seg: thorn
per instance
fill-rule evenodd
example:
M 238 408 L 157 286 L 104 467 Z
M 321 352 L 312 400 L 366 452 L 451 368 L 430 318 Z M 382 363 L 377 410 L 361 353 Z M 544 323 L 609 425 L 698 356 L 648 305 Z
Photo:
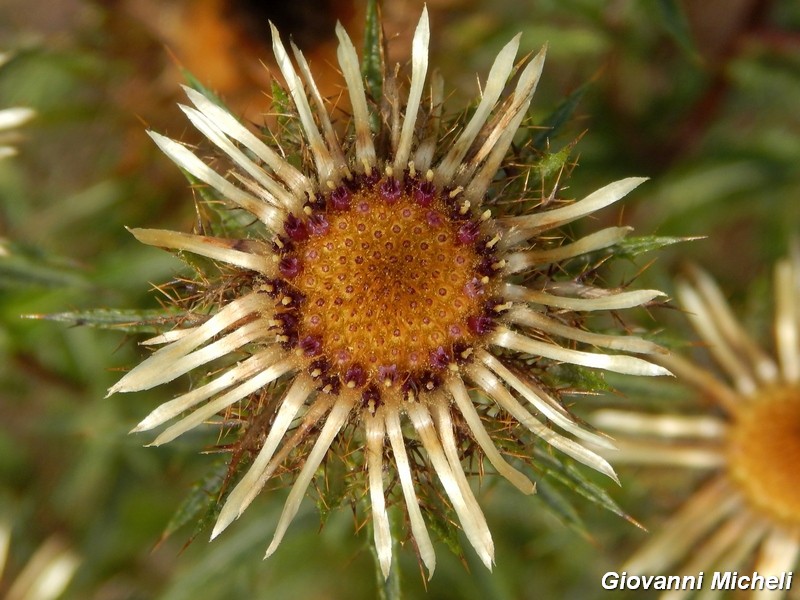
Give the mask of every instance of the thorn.
M 387 177 L 393 177 L 393 168 L 389 165 L 388 164 L 385 168 L 385 173 Z
M 488 209 L 481 214 L 480 221 L 484 222 L 490 219 L 491 217 L 491 211 Z
M 430 168 L 428 171 L 427 169 L 426 175 L 425 177 L 428 182 L 432 182 L 434 178 L 434 173 Z
M 412 178 L 416 178 L 416 171 L 415 166 L 413 161 L 410 161 L 408 164 L 409 173 Z
M 336 189 L 336 186 L 332 180 L 327 180 L 326 182 L 326 186 L 332 191 Z
M 309 216 L 313 215 L 313 211 L 310 206 L 305 206 L 303 209 L 304 213 Z
M 449 198 L 452 199 L 456 198 L 464 189 L 461 185 L 452 190 L 449 194 Z M 469 202 L 465 200 L 466 209 L 462 208 L 461 210 L 461 214 L 465 214 L 469 207 Z

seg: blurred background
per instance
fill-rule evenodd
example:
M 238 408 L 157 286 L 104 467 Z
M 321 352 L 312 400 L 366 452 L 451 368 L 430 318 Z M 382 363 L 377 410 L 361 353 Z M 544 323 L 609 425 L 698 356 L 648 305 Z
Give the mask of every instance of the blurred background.
M 137 244 L 124 226 L 191 229 L 196 217 L 185 178 L 145 135 L 146 127 L 189 142 L 198 138 L 176 106 L 187 70 L 237 112 L 258 123 L 269 108 L 271 58 L 268 19 L 305 50 L 324 96 L 340 92 L 333 28 L 338 19 L 359 40 L 366 10 L 362 0 L 297 0 L 289 2 L 246 0 L 4 0 L 0 6 L 0 49 L 14 54 L 0 72 L 0 108 L 29 105 L 38 115 L 14 135 L 19 155 L 0 162 L 0 539 L 10 539 L 0 589 L 3 597 L 43 547 L 70 577 L 63 598 L 106 600 L 216 598 L 374 598 L 375 577 L 366 528 L 354 536 L 355 518 L 346 508 L 333 512 L 321 528 L 317 510 L 308 500 L 275 557 L 261 561 L 287 490 L 264 495 L 220 539 L 207 543 L 208 529 L 197 532 L 186 498 L 198 502 L 224 473 L 224 455 L 197 452 L 214 446 L 214 433 L 189 434 L 164 448 L 141 448 L 150 439 L 126 434 L 142 417 L 183 385 L 104 399 L 107 388 L 144 355 L 133 335 L 20 317 L 98 308 L 151 309 L 160 307 L 152 285 L 173 280 L 182 264 L 168 254 Z M 525 53 L 549 43 L 547 63 L 530 114 L 543 121 L 568 99 L 574 106 L 568 121 L 549 142 L 553 152 L 577 141 L 567 196 L 581 197 L 613 180 L 632 175 L 652 177 L 625 202 L 582 225 L 594 231 L 605 221 L 633 224 L 638 234 L 707 237 L 672 246 L 604 275 L 615 286 L 638 273 L 638 286 L 671 290 L 671 278 L 685 260 L 697 261 L 714 274 L 754 330 L 768 328 L 770 267 L 800 229 L 800 3 L 788 0 L 610 0 L 428 0 L 432 26 L 431 63 L 442 71 L 454 111 L 475 96 L 498 50 L 519 30 Z M 426 583 L 410 546 L 400 551 L 405 597 L 454 598 L 600 598 L 600 576 L 618 566 L 646 536 L 628 522 L 572 494 L 561 510 L 487 477 L 479 495 L 497 544 L 495 574 L 487 573 L 468 548 L 461 559 L 439 544 L 436 575 Z M 684 474 L 621 471 L 623 489 L 599 481 L 631 516 L 653 529 L 694 483 Z M 422 1 L 383 2 L 390 61 L 405 61 Z M 689 330 L 673 310 L 662 309 L 630 317 L 651 329 Z M 686 400 L 668 385 L 657 394 L 672 403 Z M 613 401 L 624 403 L 634 396 L 623 381 Z

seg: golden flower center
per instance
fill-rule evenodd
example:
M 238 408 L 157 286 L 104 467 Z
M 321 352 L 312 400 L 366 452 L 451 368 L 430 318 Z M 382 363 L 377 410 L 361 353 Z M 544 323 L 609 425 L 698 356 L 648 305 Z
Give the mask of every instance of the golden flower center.
M 800 524 L 800 487 L 797 480 L 798 466 L 800 462 L 800 388 L 794 387 L 767 388 L 756 395 L 749 404 L 737 412 L 735 421 L 731 428 L 729 442 L 729 470 L 734 481 L 739 484 L 746 497 L 756 509 L 782 522 L 795 525 Z
M 306 223 L 286 228 L 296 237 L 290 253 L 281 260 L 282 272 L 303 297 L 302 308 L 297 312 L 296 338 L 300 353 L 320 362 L 347 387 L 399 388 L 409 382 L 417 389 L 434 389 L 437 371 L 445 371 L 471 355 L 473 342 L 492 327 L 491 315 L 494 243 L 483 233 L 480 221 L 446 194 L 437 193 L 430 184 L 406 177 L 403 184 L 387 177 L 352 189 L 338 188 L 323 211 L 308 210 Z

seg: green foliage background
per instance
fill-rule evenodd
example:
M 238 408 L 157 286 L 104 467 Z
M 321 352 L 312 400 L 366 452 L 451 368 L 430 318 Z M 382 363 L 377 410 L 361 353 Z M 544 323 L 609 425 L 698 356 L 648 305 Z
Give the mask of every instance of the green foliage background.
M 168 54 L 122 2 L 10 2 L 0 7 L 0 49 L 15 49 L 16 58 L 0 72 L 0 106 L 28 105 L 39 114 L 23 131 L 19 156 L 0 163 L 0 422 L 0 513 L 13 524 L 11 552 L 0 586 L 0 596 L 43 540 L 58 535 L 83 561 L 64 597 L 80 599 L 373 598 L 376 590 L 367 529 L 354 536 L 354 517 L 347 510 L 334 511 L 321 530 L 313 502 L 305 505 L 275 557 L 261 561 L 286 493 L 280 489 L 265 495 L 218 540 L 207 544 L 208 529 L 184 549 L 195 530 L 187 524 L 162 541 L 162 534 L 194 487 L 219 474 L 221 457 L 196 451 L 214 445 L 214 433 L 196 431 L 161 449 L 141 448 L 149 440 L 126 432 L 180 386 L 104 399 L 107 388 L 143 355 L 131 334 L 20 317 L 102 307 L 140 311 L 159 307 L 150 283 L 169 282 L 181 268 L 176 258 L 136 243 L 124 226 L 190 229 L 194 218 L 191 196 L 178 170 L 149 143 L 142 123 L 177 137 L 192 135 L 174 103 L 179 84 L 151 65 L 168 63 Z M 476 72 L 483 78 L 498 49 L 519 30 L 525 52 L 549 43 L 548 60 L 531 110 L 532 122 L 543 122 L 567 97 L 576 103 L 568 121 L 549 142 L 554 154 L 584 134 L 569 157 L 580 164 L 570 178 L 570 190 L 576 198 L 614 180 L 634 174 L 652 177 L 622 207 L 604 211 L 588 228 L 621 220 L 636 227 L 637 235 L 702 236 L 706 239 L 671 246 L 605 273 L 607 283 L 619 284 L 655 258 L 636 285 L 671 290 L 671 277 L 685 260 L 696 260 L 717 276 L 754 331 L 768 327 L 770 264 L 785 252 L 800 222 L 800 3 L 706 1 L 704 11 L 675 0 L 458 1 L 432 2 L 432 64 L 442 69 L 454 108 L 476 94 Z M 438 598 L 600 598 L 600 575 L 617 567 L 646 535 L 630 523 L 572 494 L 559 514 L 563 493 L 541 488 L 539 497 L 524 497 L 507 484 L 486 478 L 479 495 L 497 544 L 495 572 L 490 575 L 467 548 L 462 561 L 439 544 L 436 575 L 426 583 L 410 547 L 401 550 L 404 596 Z M 621 470 L 622 490 L 598 480 L 631 516 L 653 529 L 695 483 L 687 474 Z M 614 381 L 625 393 L 577 400 L 575 409 L 607 402 L 627 404 L 647 395 L 674 407 L 688 401 L 673 384 Z M 631 318 L 674 339 L 689 332 L 675 310 L 661 309 Z M 423 3 L 409 1 L 386 6 L 387 13 L 417 16 Z M 162 3 L 145 4 L 155 20 Z

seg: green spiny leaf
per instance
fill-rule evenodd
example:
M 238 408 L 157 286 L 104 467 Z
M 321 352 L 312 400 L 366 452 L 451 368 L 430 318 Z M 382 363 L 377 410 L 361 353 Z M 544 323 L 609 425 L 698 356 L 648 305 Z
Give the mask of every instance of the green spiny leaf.
M 302 151 L 305 141 L 305 136 L 289 93 L 274 79 L 271 86 L 272 110 L 277 122 L 277 128 L 274 132 L 267 128 L 262 128 L 262 133 L 266 141 L 272 140 L 274 146 L 279 146 L 278 150 L 284 155 L 285 160 L 298 169 L 302 169 L 303 162 Z
M 536 499 L 542 502 L 550 508 L 561 521 L 574 529 L 583 536 L 588 535 L 585 525 L 576 509 L 562 493 L 546 479 L 539 479 L 536 483 L 536 488 L 537 492 Z
M 551 365 L 542 375 L 546 383 L 553 387 L 558 388 L 566 386 L 578 390 L 605 391 L 609 391 L 613 388 L 608 384 L 602 371 L 595 370 L 568 363 L 560 363 Z
M 362 75 L 366 81 L 367 91 L 375 102 L 379 103 L 381 99 L 384 73 L 383 54 L 383 37 L 378 0 L 368 0 L 367 4 L 362 67 Z
M 160 333 L 167 327 L 176 325 L 179 314 L 161 309 L 150 310 L 142 309 L 123 310 L 119 309 L 91 309 L 84 311 L 76 311 L 39 315 L 25 315 L 25 317 L 67 323 L 73 326 L 82 326 L 120 331 L 131 333 Z
M 161 536 L 162 540 L 167 538 L 190 521 L 198 521 L 191 539 L 208 526 L 216 516 L 219 510 L 219 497 L 226 478 L 228 467 L 226 461 L 221 461 L 211 469 L 205 478 L 195 484 L 168 523 Z
M 702 239 L 698 237 L 647 236 L 629 237 L 622 240 L 607 250 L 613 255 L 628 258 L 633 258 L 641 254 L 662 248 L 674 244 Z
M 547 152 L 539 161 L 534 164 L 534 168 L 543 181 L 558 174 L 565 166 L 578 140 L 576 139 L 563 147 L 555 153 L 551 153 Z
M 463 548 L 459 538 L 459 529 L 455 524 L 457 521 L 457 517 L 453 511 L 447 506 L 443 505 L 442 510 L 447 511 L 444 513 L 438 510 L 427 514 L 428 518 L 426 522 L 428 529 L 434 534 L 435 538 L 443 542 L 454 555 L 463 560 L 464 556 Z
M 622 510 L 606 491 L 586 478 L 581 471 L 568 460 L 557 457 L 548 451 L 538 448 L 535 453 L 537 460 L 537 465 L 548 477 L 593 503 L 609 511 L 638 526 L 634 519 Z
M 531 145 L 534 150 L 545 150 L 547 140 L 552 138 L 559 133 L 562 127 L 566 124 L 577 108 L 590 86 L 591 82 L 587 82 L 577 88 L 541 123 L 539 132 L 533 139 Z
M 289 119 L 289 115 L 293 114 L 291 99 L 289 94 L 277 81 L 273 80 L 271 84 L 272 109 L 277 116 L 278 124 L 282 127 L 287 126 Z
M 334 452 L 330 452 L 326 460 L 324 466 L 325 475 L 318 487 L 319 497 L 317 503 L 321 524 L 324 526 L 331 514 L 349 498 L 355 497 L 352 490 L 345 484 L 352 478 L 348 476 L 348 468 L 341 456 Z

